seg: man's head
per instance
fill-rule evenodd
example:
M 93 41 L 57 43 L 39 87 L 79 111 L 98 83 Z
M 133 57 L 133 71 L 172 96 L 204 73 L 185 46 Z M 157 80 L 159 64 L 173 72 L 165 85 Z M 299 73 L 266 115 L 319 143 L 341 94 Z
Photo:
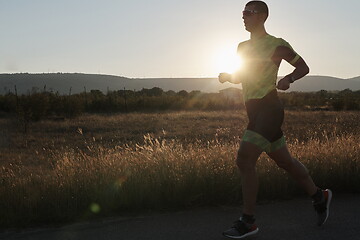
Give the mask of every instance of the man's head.
M 268 7 L 266 3 L 262 1 L 249 1 L 245 6 L 245 8 L 243 12 L 243 16 L 245 27 L 247 31 L 252 32 L 252 31 L 260 26 L 263 26 L 269 14 L 269 12 Z

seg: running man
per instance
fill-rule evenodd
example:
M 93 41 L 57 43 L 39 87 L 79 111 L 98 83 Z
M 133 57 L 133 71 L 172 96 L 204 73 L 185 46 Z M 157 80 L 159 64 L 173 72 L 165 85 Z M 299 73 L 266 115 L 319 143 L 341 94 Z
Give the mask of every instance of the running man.
M 254 218 L 258 186 L 258 181 L 255 168 L 257 160 L 262 152 L 266 152 L 269 157 L 281 168 L 288 172 L 313 200 L 313 204 L 318 216 L 317 223 L 320 226 L 324 224 L 329 214 L 329 207 L 332 196 L 330 189 L 322 190 L 315 185 L 306 167 L 289 153 L 281 128 L 284 117 L 284 109 L 278 97 L 276 88 L 282 90 L 287 90 L 293 82 L 303 77 L 310 72 L 306 62 L 292 49 L 289 43 L 282 39 L 270 35 L 266 32 L 264 24 L 268 16 L 268 8 L 265 2 L 259 1 L 251 1 L 246 4 L 243 14 L 245 28 L 250 34 L 250 40 L 242 42 L 238 45 L 238 52 L 244 60 L 243 70 L 236 74 L 220 73 L 219 78 L 220 82 L 242 83 L 244 100 L 249 120 L 248 126 L 242 138 L 236 161 L 239 169 L 242 181 L 243 209 L 242 216 L 235 222 L 233 227 L 223 232 L 226 237 L 239 239 L 258 233 Z M 294 71 L 280 80 L 276 85 L 278 71 L 280 64 L 283 59 L 295 67 Z

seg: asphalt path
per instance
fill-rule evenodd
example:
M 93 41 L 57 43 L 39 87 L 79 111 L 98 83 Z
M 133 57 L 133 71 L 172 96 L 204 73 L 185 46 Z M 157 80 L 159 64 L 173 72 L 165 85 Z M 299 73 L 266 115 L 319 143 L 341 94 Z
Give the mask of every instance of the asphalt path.
M 115 240 L 211 240 L 223 240 L 228 239 L 222 236 L 222 231 L 231 226 L 233 221 L 239 217 L 241 207 L 221 206 L 207 208 L 200 208 L 184 211 L 146 214 L 138 216 L 109 218 L 105 219 L 68 225 L 59 227 L 26 229 L 27 230 L 7 230 L 0 233 L 0 239 L 53 240 L 73 240 L 77 239 L 94 240 L 100 239 Z M 316 216 L 309 199 L 298 199 L 260 204 L 257 210 L 257 223 L 260 230 L 256 236 L 247 238 L 261 240 L 339 240 L 360 240 L 360 195 L 344 195 L 338 196 L 334 193 L 329 219 L 323 227 L 316 226 Z

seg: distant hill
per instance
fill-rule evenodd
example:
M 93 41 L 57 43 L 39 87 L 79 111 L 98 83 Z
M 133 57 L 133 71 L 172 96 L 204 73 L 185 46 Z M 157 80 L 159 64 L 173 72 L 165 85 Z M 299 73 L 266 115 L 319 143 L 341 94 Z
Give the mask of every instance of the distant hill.
M 360 76 L 349 79 L 344 79 L 332 77 L 324 76 L 307 76 L 302 79 L 298 81 L 297 81 L 291 86 L 291 90 L 294 91 L 304 91 L 304 92 L 324 90 L 331 91 L 350 89 L 354 91 L 359 90 L 360 90 Z
M 45 87 L 47 91 L 59 92 L 61 94 L 69 94 L 71 87 L 71 93 L 75 93 L 84 92 L 84 86 L 87 91 L 94 90 L 99 90 L 105 93 L 109 90 L 112 91 L 125 89 L 130 90 L 140 90 L 143 88 L 150 88 L 157 87 L 161 88 L 165 91 L 171 90 L 176 91 L 184 90 L 188 91 L 199 90 L 203 92 L 214 92 L 231 87 L 236 87 L 241 88 L 241 85 L 236 85 L 228 83 L 224 84 L 219 83 L 216 78 L 149 78 L 135 79 L 118 76 L 94 74 L 70 73 L 33 74 L 32 74 L 17 74 L 0 74 L 0 95 L 10 91 L 14 92 L 15 84 L 19 94 L 27 93 L 33 90 L 42 91 Z M 333 91 L 347 89 L 356 90 L 360 90 L 360 76 L 349 79 L 342 79 L 333 77 L 321 76 L 306 76 L 305 78 L 294 83 L 291 87 L 290 91 L 317 91 L 322 90 Z

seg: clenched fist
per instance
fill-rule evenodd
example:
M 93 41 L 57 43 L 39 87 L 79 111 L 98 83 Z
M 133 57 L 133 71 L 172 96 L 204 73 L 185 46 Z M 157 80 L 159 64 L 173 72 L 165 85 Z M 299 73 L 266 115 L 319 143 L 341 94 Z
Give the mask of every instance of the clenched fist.
M 231 74 L 227 73 L 220 73 L 218 77 L 220 83 L 223 83 L 228 81 L 229 82 L 230 82 L 232 77 Z
M 286 90 L 290 88 L 290 78 L 287 76 L 278 81 L 277 88 L 277 89 L 282 90 Z

